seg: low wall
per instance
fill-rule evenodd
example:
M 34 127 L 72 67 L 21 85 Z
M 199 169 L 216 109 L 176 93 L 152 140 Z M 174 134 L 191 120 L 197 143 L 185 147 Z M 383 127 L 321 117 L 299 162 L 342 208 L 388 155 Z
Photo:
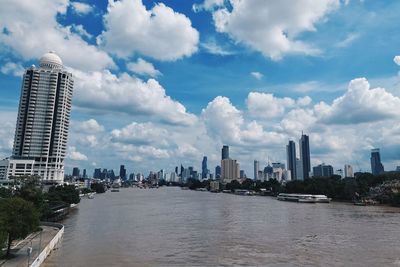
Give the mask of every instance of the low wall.
M 57 248 L 60 243 L 61 243 L 64 232 L 64 227 L 62 224 L 47 222 L 41 222 L 41 225 L 59 228 L 58 232 L 54 237 L 44 248 L 38 256 L 30 265 L 30 267 L 39 267 L 44 261 L 51 252 L 53 250 Z

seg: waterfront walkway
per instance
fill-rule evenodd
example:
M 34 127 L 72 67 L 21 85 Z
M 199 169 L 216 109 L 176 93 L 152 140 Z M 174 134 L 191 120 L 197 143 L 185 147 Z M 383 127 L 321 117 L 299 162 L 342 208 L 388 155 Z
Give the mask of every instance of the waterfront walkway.
M 16 257 L 6 260 L 2 260 L 0 263 L 0 267 L 12 267 L 29 266 L 46 246 L 56 235 L 60 229 L 56 227 L 46 226 L 41 225 L 43 226 L 39 226 L 44 230 L 42 231 L 33 233 L 23 240 L 17 241 L 12 247 L 12 254 Z M 27 251 L 30 246 L 33 249 L 29 258 Z M 27 264 L 29 259 L 29 265 Z

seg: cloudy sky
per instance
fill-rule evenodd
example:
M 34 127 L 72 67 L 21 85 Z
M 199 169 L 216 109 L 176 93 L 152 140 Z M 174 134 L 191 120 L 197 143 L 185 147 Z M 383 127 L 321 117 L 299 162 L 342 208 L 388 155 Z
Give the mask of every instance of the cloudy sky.
M 54 0 L 0 0 L 0 157 L 10 156 L 11 152 L 21 84 L 21 76 L 25 68 L 37 63 L 41 55 L 50 50 L 56 51 L 75 78 L 72 118 L 68 150 L 67 173 L 74 166 L 89 169 L 90 174 L 95 167 L 119 169 L 119 164 L 125 164 L 130 172 L 145 172 L 163 168 L 169 171 L 181 163 L 185 166 L 191 165 L 200 170 L 202 155 L 208 156 L 211 171 L 219 163 L 221 145 L 226 144 L 231 147 L 231 157 L 239 160 L 243 169 L 251 177 L 253 160 L 258 159 L 264 166 L 267 161 L 285 161 L 285 146 L 290 138 L 298 142 L 302 130 L 310 136 L 312 165 L 324 162 L 338 169 L 349 163 L 356 169 L 370 170 L 369 157 L 371 148 L 379 147 L 385 168 L 390 171 L 400 164 L 400 38 L 400 1 L 352 0 L 348 1 L 330 0 L 197 0 L 193 1 L 159 0 L 84 1 Z

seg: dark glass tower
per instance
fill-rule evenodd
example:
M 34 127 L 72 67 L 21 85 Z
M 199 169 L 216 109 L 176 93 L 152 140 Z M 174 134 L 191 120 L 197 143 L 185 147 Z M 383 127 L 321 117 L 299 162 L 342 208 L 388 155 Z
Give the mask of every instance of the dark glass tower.
M 204 156 L 202 162 L 202 178 L 207 178 L 208 171 L 207 166 L 207 158 L 208 157 Z
M 297 179 L 296 170 L 296 146 L 294 141 L 290 140 L 287 146 L 287 167 L 289 171 L 290 169 L 292 180 L 296 180 Z
M 379 149 L 372 149 L 371 152 L 371 170 L 373 175 L 378 175 L 383 173 L 384 171 L 384 167 L 382 163 L 381 164 L 380 151 Z
M 120 165 L 120 170 L 119 175 L 121 180 L 126 180 L 127 176 L 126 178 L 126 170 L 124 165 Z
M 228 159 L 229 159 L 229 146 L 224 145 L 222 149 L 222 155 L 221 160 Z
M 300 155 L 300 160 L 303 168 L 303 179 L 305 179 L 309 178 L 309 174 L 311 169 L 310 158 L 309 138 L 310 137 L 302 133 L 302 135 L 299 141 Z

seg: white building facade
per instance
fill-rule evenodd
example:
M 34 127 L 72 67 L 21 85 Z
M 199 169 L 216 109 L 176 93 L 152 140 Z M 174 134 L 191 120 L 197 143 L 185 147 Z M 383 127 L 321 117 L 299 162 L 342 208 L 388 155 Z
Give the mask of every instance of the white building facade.
M 53 52 L 49 52 L 41 57 L 39 67 L 32 66 L 26 70 L 23 79 L 17 120 L 12 159 L 15 160 L 33 160 L 33 174 L 41 177 L 42 181 L 47 182 L 51 182 L 62 183 L 64 179 L 64 161 L 66 154 L 66 150 L 72 101 L 73 83 L 72 74 L 64 70 L 61 59 Z
M 34 175 L 33 167 L 35 162 L 34 160 L 24 159 L 4 159 L 0 161 L 0 180 L 7 180 L 13 177 L 19 176 L 30 175 Z

